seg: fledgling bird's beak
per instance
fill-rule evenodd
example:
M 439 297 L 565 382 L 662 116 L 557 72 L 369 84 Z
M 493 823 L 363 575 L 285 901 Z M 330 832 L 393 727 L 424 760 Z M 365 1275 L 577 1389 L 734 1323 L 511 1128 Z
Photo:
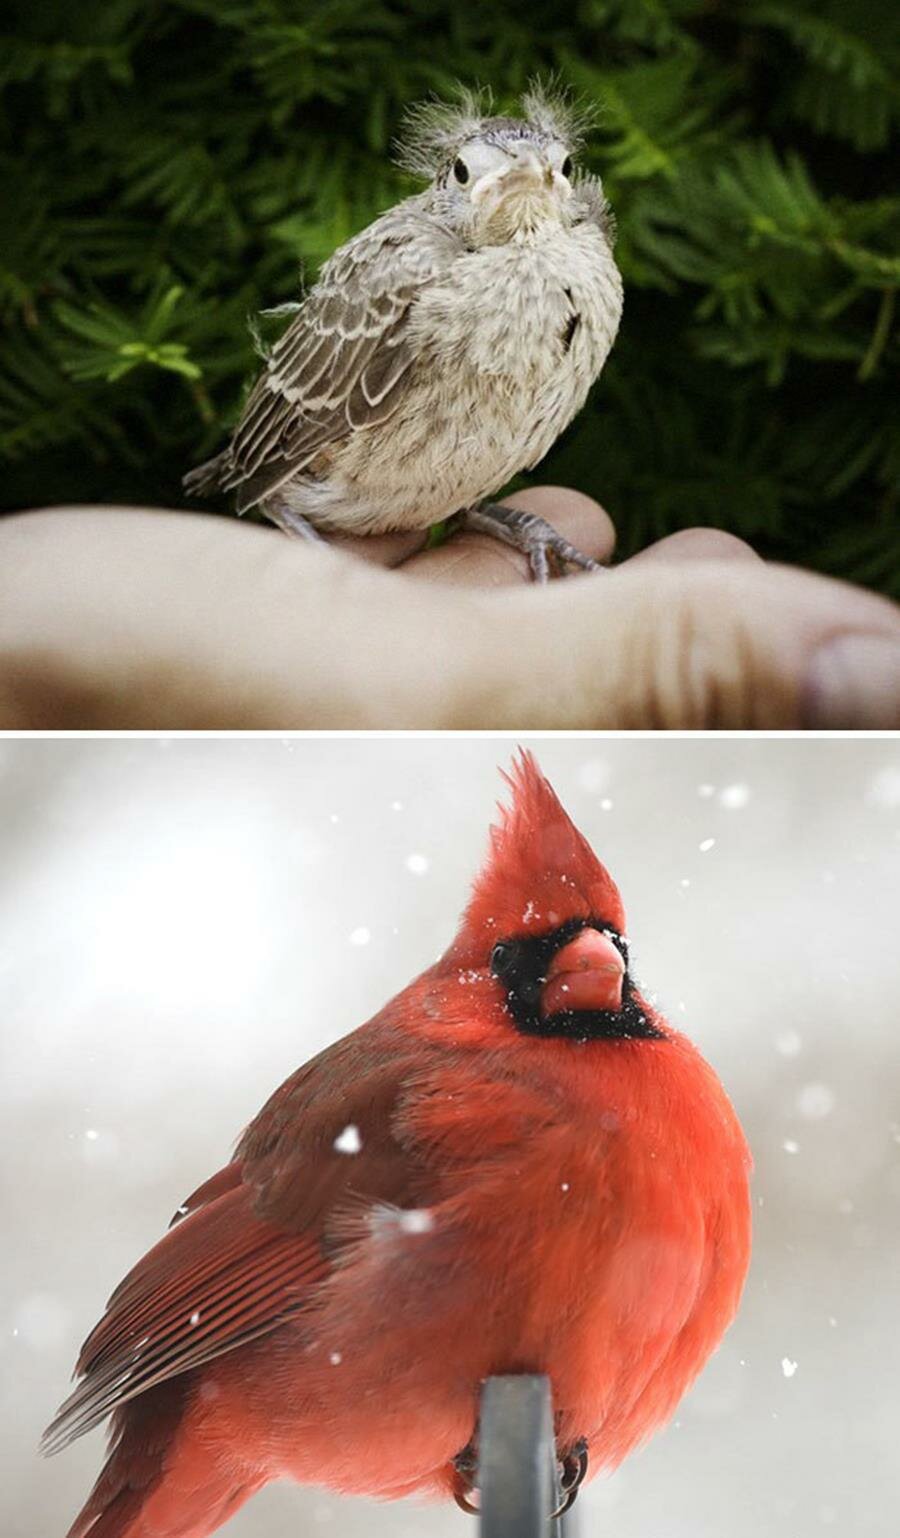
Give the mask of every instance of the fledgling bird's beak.
M 617 1010 L 621 1009 L 625 962 L 619 950 L 608 936 L 594 929 L 585 928 L 571 941 L 558 950 L 550 963 L 541 996 L 541 1009 L 543 1018 L 564 1010 Z
M 514 196 L 526 193 L 539 193 L 543 198 L 554 189 L 554 173 L 548 159 L 528 144 L 517 147 L 509 165 L 484 175 L 471 191 L 472 203 L 476 206 L 487 201 L 498 203 L 506 199 L 510 194 Z
M 508 190 L 529 188 L 544 191 L 554 187 L 554 174 L 548 159 L 530 146 L 522 146 L 517 150 L 513 163 L 500 174 L 500 186 L 504 194 Z
M 520 175 L 532 179 L 539 183 L 547 180 L 548 174 L 552 183 L 552 173 L 548 161 L 531 146 L 523 146 L 517 150 L 513 164 L 505 174 L 506 179 Z
M 486 243 L 511 239 L 519 232 L 534 229 L 547 222 L 555 225 L 564 218 L 563 208 L 570 194 L 568 183 L 554 172 L 548 158 L 535 146 L 523 143 L 511 150 L 509 163 L 484 175 L 472 189 L 471 202 L 476 215 L 476 238 Z

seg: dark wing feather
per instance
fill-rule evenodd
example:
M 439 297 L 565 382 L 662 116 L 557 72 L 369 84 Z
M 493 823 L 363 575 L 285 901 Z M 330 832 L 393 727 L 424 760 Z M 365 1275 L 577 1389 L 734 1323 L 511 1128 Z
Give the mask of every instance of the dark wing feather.
M 278 1327 L 284 1320 L 308 1305 L 315 1286 L 326 1278 L 340 1249 L 360 1236 L 361 1228 L 346 1219 L 373 1204 L 420 1205 L 430 1183 L 419 1157 L 394 1137 L 395 1111 L 423 1061 L 376 1048 L 361 1032 L 353 1034 L 306 1065 L 278 1090 L 240 1139 L 235 1160 L 202 1185 L 177 1211 L 173 1227 L 115 1288 L 105 1314 L 83 1346 L 75 1372 L 84 1378 L 62 1407 L 44 1436 L 43 1449 L 52 1454 L 105 1419 L 115 1408 L 162 1381 L 175 1377 Z M 356 1154 L 342 1153 L 334 1144 L 350 1122 L 358 1129 L 361 1146 Z
M 107 1312 L 83 1346 L 76 1371 L 85 1378 L 60 1409 L 44 1437 L 43 1450 L 51 1454 L 97 1425 L 118 1406 L 156 1384 L 197 1366 L 273 1328 L 328 1270 L 316 1241 L 285 1234 L 251 1214 L 253 1192 L 243 1185 L 218 1198 L 175 1227 L 139 1263 L 111 1297 Z
M 243 512 L 307 465 L 325 447 L 355 431 L 384 422 L 400 406 L 416 355 L 408 332 L 411 310 L 422 287 L 444 276 L 461 247 L 456 236 L 424 215 L 421 199 L 410 199 L 385 215 L 334 254 L 302 308 L 274 348 L 250 396 L 228 450 L 210 467 L 223 489 L 237 489 L 238 510 Z M 203 466 L 190 480 L 198 490 L 207 484 Z

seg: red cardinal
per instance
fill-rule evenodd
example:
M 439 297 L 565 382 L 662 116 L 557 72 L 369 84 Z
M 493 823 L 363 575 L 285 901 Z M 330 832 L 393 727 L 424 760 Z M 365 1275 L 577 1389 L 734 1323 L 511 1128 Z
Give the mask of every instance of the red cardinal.
M 243 1134 L 233 1159 L 180 1207 L 173 1227 L 120 1284 L 77 1362 L 83 1379 L 46 1433 L 51 1452 L 113 1415 L 110 1457 L 68 1538 L 205 1538 L 269 1480 L 284 1477 L 364 1496 L 462 1493 L 471 1467 L 480 1385 L 491 1374 L 547 1373 L 552 1383 L 560 1460 L 608 1470 L 666 1419 L 719 1341 L 736 1311 L 749 1258 L 748 1150 L 738 1120 L 713 1070 L 644 998 L 631 976 L 620 893 L 527 753 L 513 768 L 513 805 L 493 830 L 489 856 L 449 951 L 366 1024 L 303 1066 L 279 1088 Z

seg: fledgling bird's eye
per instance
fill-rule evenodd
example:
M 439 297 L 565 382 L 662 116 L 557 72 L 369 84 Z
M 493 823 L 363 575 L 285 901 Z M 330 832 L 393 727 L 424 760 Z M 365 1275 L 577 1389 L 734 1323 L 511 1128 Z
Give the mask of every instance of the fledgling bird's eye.
M 469 178 L 469 170 L 465 163 L 461 158 L 457 158 L 454 163 L 453 170 L 455 178 L 460 184 L 465 184 Z
M 571 155 L 567 155 L 562 164 L 561 169 L 561 175 L 567 179 L 571 176 L 573 168 L 573 161 Z

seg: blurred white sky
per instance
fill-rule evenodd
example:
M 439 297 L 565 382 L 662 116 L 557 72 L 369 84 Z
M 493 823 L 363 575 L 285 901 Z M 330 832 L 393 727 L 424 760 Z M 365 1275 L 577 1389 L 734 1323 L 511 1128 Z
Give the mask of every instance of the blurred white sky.
M 120 1275 L 161 1233 L 180 1198 L 223 1162 L 236 1135 L 274 1086 L 307 1057 L 366 1018 L 447 944 L 479 860 L 513 740 L 91 740 L 0 743 L 0 1115 L 3 1255 L 0 1300 L 0 1530 L 4 1538 L 62 1538 L 102 1460 L 99 1433 L 48 1464 L 37 1459 L 34 1444 L 65 1389 L 76 1351 Z M 897 1307 L 900 1284 L 900 1072 L 897 878 L 900 849 L 900 743 L 887 740 L 591 739 L 527 741 L 623 890 L 637 975 L 715 1063 L 740 1111 L 755 1151 L 756 1252 L 742 1316 L 670 1428 L 580 1501 L 582 1532 L 625 1538 L 892 1538 L 900 1507 Z M 453 1509 L 371 1506 L 285 1485 L 257 1496 L 226 1529 L 230 1538 L 293 1538 L 314 1528 L 355 1538 L 472 1538 L 474 1523 Z

